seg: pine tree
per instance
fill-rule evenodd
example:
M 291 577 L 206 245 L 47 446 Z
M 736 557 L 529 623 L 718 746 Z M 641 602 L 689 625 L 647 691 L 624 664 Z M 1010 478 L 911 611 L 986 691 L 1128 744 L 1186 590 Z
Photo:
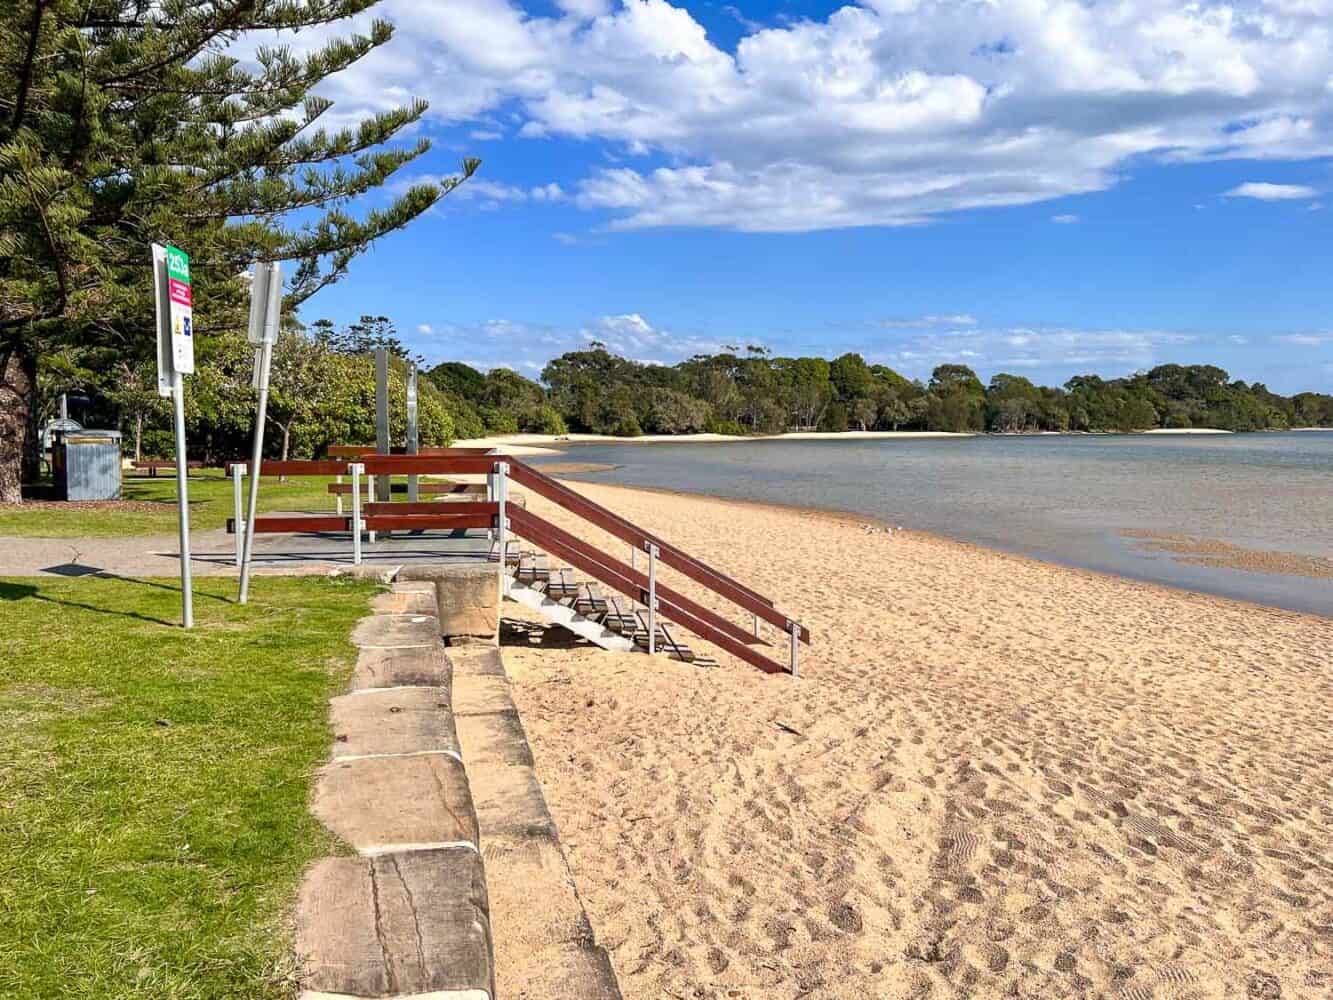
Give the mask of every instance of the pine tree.
M 119 359 L 151 357 L 154 342 L 150 242 L 174 243 L 190 254 L 198 336 L 233 330 L 245 324 L 246 285 L 239 275 L 256 260 L 291 261 L 284 307 L 289 310 L 346 273 L 350 262 L 376 239 L 407 224 L 473 173 L 479 161 L 466 159 L 457 178 L 411 187 L 386 206 L 353 215 L 348 205 L 427 150 L 427 139 L 405 145 L 394 138 L 424 115 L 424 101 L 374 115 L 349 128 L 320 127 L 333 103 L 311 90 L 391 39 L 391 25 L 376 19 L 365 34 L 349 34 L 303 56 L 280 44 L 258 48 L 252 69 L 229 51 L 240 36 L 274 39 L 274 32 L 328 25 L 367 11 L 376 0 L 0 0 L 0 398 L 0 502 L 18 501 L 21 477 L 32 470 L 38 359 L 55 349 L 114 349 Z

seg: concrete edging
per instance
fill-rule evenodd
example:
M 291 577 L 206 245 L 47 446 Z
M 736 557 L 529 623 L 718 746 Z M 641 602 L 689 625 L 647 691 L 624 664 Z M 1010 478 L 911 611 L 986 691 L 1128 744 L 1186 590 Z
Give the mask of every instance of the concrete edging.
M 423 566 L 376 576 L 393 587 L 371 599 L 372 614 L 358 622 L 352 639 L 360 648 L 350 690 L 329 705 L 336 743 L 317 780 L 311 808 L 324 825 L 356 850 L 356 856 L 321 859 L 307 872 L 298 900 L 296 952 L 302 971 L 302 1000 L 496 1000 L 495 942 L 504 954 L 525 956 L 524 970 L 511 974 L 508 992 L 536 999 L 622 1000 L 608 953 L 597 944 L 543 795 L 498 645 L 499 581 L 493 564 Z

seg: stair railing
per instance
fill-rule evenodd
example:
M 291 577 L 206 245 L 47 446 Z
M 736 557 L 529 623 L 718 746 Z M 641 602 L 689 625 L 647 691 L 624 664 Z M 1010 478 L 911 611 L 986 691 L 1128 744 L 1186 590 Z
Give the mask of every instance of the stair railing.
M 490 527 L 500 543 L 499 571 L 504 585 L 508 536 L 511 531 L 647 607 L 650 652 L 654 650 L 658 614 L 766 672 L 799 672 L 799 643 L 810 643 L 809 629 L 777 610 L 773 601 L 525 463 L 470 449 L 439 449 L 437 454 L 397 455 L 365 454 L 362 448 L 346 448 L 347 457 L 357 459 L 269 462 L 262 469 L 268 475 L 351 475 L 352 516 L 256 517 L 257 531 L 352 531 L 355 563 L 361 562 L 361 531 Z M 488 482 L 488 502 L 449 503 L 444 512 L 431 510 L 436 504 L 361 503 L 361 477 L 410 474 L 485 474 Z M 518 505 L 507 503 L 510 479 L 647 555 L 648 573 L 623 562 Z M 753 633 L 658 580 L 659 561 L 754 616 Z M 786 666 L 751 647 L 766 644 L 758 635 L 760 619 L 778 628 L 789 638 L 789 656 Z M 239 508 L 233 524 L 242 522 Z

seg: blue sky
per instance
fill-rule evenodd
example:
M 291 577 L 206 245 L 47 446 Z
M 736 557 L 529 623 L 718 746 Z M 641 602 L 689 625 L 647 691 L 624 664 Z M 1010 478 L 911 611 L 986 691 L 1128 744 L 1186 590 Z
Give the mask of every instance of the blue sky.
M 354 263 L 351 276 L 304 307 L 305 320 L 386 313 L 428 361 L 452 359 L 535 374 L 547 358 L 599 338 L 633 358 L 669 362 L 726 344 L 762 343 L 778 353 L 861 354 L 919 378 L 940 362 L 970 363 L 984 378 L 1007 369 L 1050 384 L 1087 370 L 1113 376 L 1167 361 L 1216 363 L 1278 391 L 1333 390 L 1333 213 L 1333 2 L 1284 0 L 1227 7 L 1130 0 L 1111 6 L 1051 0 L 988 4 L 940 0 L 885 0 L 860 6 L 755 3 L 670 5 L 663 0 L 570 0 L 525 8 L 495 0 L 451 0 L 429 6 L 389 0 L 376 11 L 397 23 L 396 39 L 327 88 L 345 119 L 419 94 L 433 103 L 424 127 L 436 148 L 403 172 L 403 183 L 450 174 L 464 154 L 483 158 L 482 172 L 430 214 Z

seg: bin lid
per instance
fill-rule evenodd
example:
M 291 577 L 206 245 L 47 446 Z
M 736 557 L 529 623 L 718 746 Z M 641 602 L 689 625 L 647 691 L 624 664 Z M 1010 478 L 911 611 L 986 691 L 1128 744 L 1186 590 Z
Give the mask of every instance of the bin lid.
M 101 444 L 119 441 L 123 435 L 117 430 L 81 429 L 77 431 L 60 432 L 60 436 L 65 444 Z

